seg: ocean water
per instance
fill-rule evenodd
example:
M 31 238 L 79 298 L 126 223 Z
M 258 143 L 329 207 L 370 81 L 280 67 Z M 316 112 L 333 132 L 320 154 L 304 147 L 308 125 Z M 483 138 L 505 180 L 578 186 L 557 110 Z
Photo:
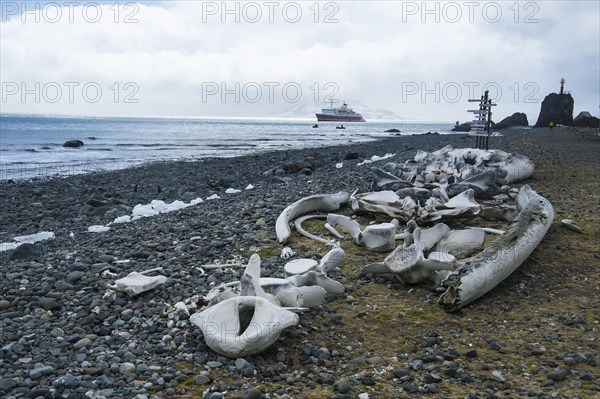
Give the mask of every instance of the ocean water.
M 448 134 L 453 126 L 449 123 L 399 122 L 382 121 L 344 124 L 345 130 L 335 129 L 339 123 L 329 122 L 319 122 L 319 129 L 313 128 L 314 120 L 285 119 L 204 119 L 158 118 L 90 117 L 74 117 L 2 114 L 0 118 L 0 180 L 40 178 L 58 175 L 71 175 L 102 170 L 121 169 L 149 162 L 172 160 L 195 160 L 206 157 L 230 157 L 271 150 L 317 147 L 369 141 L 392 135 L 383 131 L 394 128 L 407 135 L 434 132 Z M 63 143 L 69 140 L 81 140 L 86 144 L 78 149 L 64 148 Z

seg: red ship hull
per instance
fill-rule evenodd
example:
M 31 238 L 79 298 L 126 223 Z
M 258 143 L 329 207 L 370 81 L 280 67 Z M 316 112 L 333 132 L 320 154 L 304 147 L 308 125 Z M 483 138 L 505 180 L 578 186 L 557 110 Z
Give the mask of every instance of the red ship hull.
M 364 118 L 361 116 L 334 115 L 321 114 L 317 113 L 316 116 L 318 121 L 322 122 L 326 121 L 339 122 L 366 122 Z

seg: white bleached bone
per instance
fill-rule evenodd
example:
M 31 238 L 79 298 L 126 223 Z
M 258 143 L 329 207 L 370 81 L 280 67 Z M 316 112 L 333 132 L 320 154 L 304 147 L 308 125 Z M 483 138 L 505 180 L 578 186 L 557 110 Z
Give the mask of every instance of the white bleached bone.
M 384 223 L 367 226 L 360 235 L 360 244 L 366 248 L 378 252 L 389 252 L 395 248 L 395 234 L 398 227 L 398 222 L 395 218 L 391 223 Z
M 446 278 L 443 283 L 446 290 L 439 299 L 439 304 L 448 311 L 455 311 L 467 305 L 491 290 L 518 268 L 535 249 L 547 232 L 554 218 L 554 211 L 550 202 L 526 185 L 521 188 L 516 202 L 521 203 L 522 210 L 510 226 L 508 230 L 487 248 L 473 257 L 464 260 L 464 264 Z
M 342 229 L 351 234 L 353 239 L 354 243 L 358 245 L 361 232 L 362 232 L 362 228 L 358 222 L 354 220 L 347 216 L 334 214 L 327 214 L 327 222 L 333 227 L 338 227 Z
M 560 224 L 567 228 L 578 233 L 583 233 L 583 230 L 579 227 L 577 226 L 573 220 L 569 219 L 562 219 Z
M 474 200 L 474 191 L 471 189 L 467 189 L 449 200 L 445 204 L 434 198 L 430 198 L 427 202 L 425 207 L 419 209 L 418 220 L 422 222 L 430 222 L 440 220 L 465 220 L 472 219 L 480 213 L 482 207 Z
M 373 225 L 369 225 L 363 230 L 359 223 L 349 217 L 341 215 L 329 214 L 327 217 L 328 223 L 333 226 L 337 226 L 351 234 L 353 238 L 353 242 L 358 245 L 361 245 L 370 250 L 381 252 L 390 252 L 395 246 L 395 234 L 398 224 L 398 220 L 392 220 L 392 222 Z
M 414 215 L 418 207 L 412 198 L 406 196 L 404 199 L 400 199 L 396 193 L 392 191 L 379 191 L 353 195 L 351 199 L 352 201 L 352 209 L 355 211 L 359 210 L 368 212 L 381 213 L 386 214 L 394 218 L 399 218 L 403 220 L 410 220 Z
M 478 249 L 483 245 L 485 238 L 485 233 L 483 229 L 475 228 L 470 229 L 458 230 L 451 230 L 434 248 L 435 251 L 446 253 L 456 256 L 464 255 Z
M 439 242 L 450 232 L 450 228 L 446 224 L 442 223 L 439 223 L 427 229 L 421 229 L 421 238 L 420 236 L 423 251 L 428 251 L 431 249 Z
M 158 276 L 150 277 L 138 272 L 132 272 L 123 278 L 116 280 L 114 285 L 108 285 L 108 287 L 116 291 L 124 292 L 133 297 L 167 282 L 167 277 L 163 276 Z
M 237 296 L 226 300 L 190 317 L 190 321 L 201 329 L 207 345 L 213 350 L 218 353 L 231 358 L 244 357 L 260 353 L 276 342 L 283 330 L 297 324 L 299 320 L 298 315 L 290 311 L 274 305 L 267 300 L 260 297 Z
M 257 296 L 265 299 L 276 305 L 280 304 L 272 295 L 265 293 L 260 283 L 260 272 L 261 260 L 259 254 L 253 254 L 250 258 L 243 275 L 240 279 L 240 296 Z
M 344 292 L 345 290 L 344 286 L 340 283 L 328 277 L 324 274 L 319 272 L 311 271 L 301 275 L 295 275 L 288 278 L 288 279 L 295 287 L 313 286 L 317 285 L 325 289 L 329 293 L 340 294 Z
M 314 286 L 292 287 L 282 290 L 277 293 L 276 298 L 281 302 L 282 306 L 295 308 L 300 307 L 310 308 L 319 306 L 324 303 L 327 292 L 325 289 L 317 285 Z
M 425 259 L 423 252 L 424 245 L 421 240 L 421 228 L 416 228 L 411 232 L 414 225 L 411 224 L 407 229 L 407 233 L 405 233 L 405 246 L 398 246 L 392 253 L 387 256 L 383 262 L 371 264 L 364 268 L 362 272 L 369 273 L 392 273 L 397 275 L 404 283 L 411 284 L 418 284 L 428 280 L 435 280 L 435 276 L 438 271 L 445 270 L 454 270 L 457 265 L 456 259 L 451 255 L 435 252 L 432 253 Z
M 290 258 L 295 254 L 291 247 L 284 247 L 281 252 L 281 253 L 280 257 L 285 260 L 289 259 Z
M 343 239 L 344 237 L 332 226 L 328 223 L 325 223 L 324 226 L 327 230 L 337 238 L 339 239 Z
M 308 213 L 317 211 L 328 212 L 336 210 L 349 201 L 350 195 L 345 192 L 341 192 L 334 194 L 316 195 L 303 198 L 286 207 L 279 216 L 276 222 L 276 233 L 279 243 L 285 243 L 290 238 L 291 232 L 289 223 L 298 217 Z
M 294 226 L 299 234 L 310 239 L 330 245 L 334 244 L 334 240 L 322 238 L 306 231 L 302 226 L 303 222 L 310 219 L 317 219 L 326 218 L 326 215 L 306 215 L 297 218 L 294 222 Z
M 345 257 L 345 252 L 338 245 L 324 256 L 319 263 L 317 269 L 323 273 L 327 274 L 331 271 L 340 266 L 343 261 Z
M 312 259 L 296 259 L 286 263 L 284 266 L 284 271 L 287 276 L 297 275 L 306 273 L 315 269 L 319 264 L 318 262 Z

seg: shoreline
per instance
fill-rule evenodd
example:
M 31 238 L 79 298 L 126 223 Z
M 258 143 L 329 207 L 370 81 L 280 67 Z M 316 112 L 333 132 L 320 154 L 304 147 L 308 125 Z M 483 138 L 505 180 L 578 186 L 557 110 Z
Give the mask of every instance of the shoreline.
M 73 175 L 103 169 L 113 170 L 156 161 L 193 161 L 207 156 L 228 157 L 267 152 L 282 148 L 320 147 L 374 139 L 391 136 L 384 131 L 393 127 L 402 130 L 401 134 L 424 133 L 428 131 L 439 131 L 445 134 L 451 128 L 450 124 L 423 123 L 377 122 L 367 125 L 352 126 L 342 131 L 335 129 L 335 123 L 321 125 L 321 129 L 314 130 L 311 123 L 295 121 L 267 120 L 254 124 L 249 121 L 213 120 L 198 122 L 191 120 L 165 120 L 149 121 L 133 119 L 134 122 L 122 121 L 114 122 L 86 120 L 80 124 L 75 120 L 67 119 L 62 129 L 55 128 L 62 125 L 51 118 L 48 122 L 52 127 L 45 129 L 43 123 L 26 117 L 24 122 L 10 120 L 2 129 L 3 161 L 0 167 L 0 178 L 16 180 L 47 176 L 54 173 Z M 86 144 L 79 148 L 63 148 L 63 142 L 80 140 Z
M 373 397 L 403 397 L 411 393 L 433 398 L 486 396 L 589 397 L 599 393 L 597 340 L 600 306 L 598 298 L 600 221 L 599 138 L 596 129 L 559 128 L 509 131 L 490 139 L 490 147 L 526 155 L 537 165 L 533 177 L 525 182 L 551 202 L 557 216 L 544 240 L 520 268 L 490 293 L 452 316 L 439 309 L 437 295 L 424 288 L 405 286 L 390 277 L 368 277 L 359 272 L 366 263 L 380 260 L 381 254 L 362 251 L 346 240 L 341 244 L 349 256 L 333 277 L 347 286 L 348 291 L 303 316 L 299 325 L 283 333 L 282 338 L 265 352 L 236 362 L 217 355 L 206 347 L 201 332 L 181 314 L 173 314 L 167 306 L 197 294 L 205 294 L 209 286 L 239 280 L 241 268 L 202 274 L 194 266 L 229 260 L 238 255 L 246 260 L 255 251 L 262 257 L 262 276 L 281 277 L 284 270 L 273 225 L 281 210 L 303 196 L 341 191 L 370 190 L 370 167 L 412 158 L 417 150 L 434 151 L 449 143 L 457 147 L 472 147 L 475 138 L 465 135 L 425 135 L 399 136 L 366 143 L 273 152 L 230 158 L 208 158 L 193 162 L 173 161 L 128 169 L 32 181 L 0 182 L 2 217 L 0 243 L 15 236 L 52 230 L 57 237 L 36 243 L 41 252 L 37 259 L 8 261 L 9 252 L 0 253 L 2 328 L 2 363 L 3 396 L 12 397 L 41 389 L 82 394 L 90 391 L 115 397 L 197 397 L 206 390 L 238 397 L 252 385 L 273 398 L 327 397 L 350 398 L 367 391 Z M 161 266 L 170 283 L 138 297 L 105 298 L 106 285 L 114 280 L 102 276 L 105 269 L 120 275 Z M 113 226 L 106 234 L 88 233 L 88 226 L 106 224 L 138 204 L 155 200 L 188 202 L 199 197 L 205 202 L 180 210 Z M 318 258 L 328 250 L 294 234 L 291 245 L 300 256 Z M 572 218 L 585 232 L 580 235 L 559 225 L 562 218 Z M 359 166 L 360 161 L 394 152 L 395 158 Z M 553 371 L 566 374 L 563 380 L 547 377 Z M 72 376 L 68 384 L 57 380 L 66 373 Z M 229 187 L 243 191 L 235 194 L 224 193 Z M 221 199 L 206 200 L 216 193 Z

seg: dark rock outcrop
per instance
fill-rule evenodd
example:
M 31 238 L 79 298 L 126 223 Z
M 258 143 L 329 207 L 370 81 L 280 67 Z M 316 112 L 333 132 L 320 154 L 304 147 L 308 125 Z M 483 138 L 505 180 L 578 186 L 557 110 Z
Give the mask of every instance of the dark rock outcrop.
M 510 116 L 505 118 L 499 122 L 493 125 L 494 130 L 500 130 L 508 128 L 515 126 L 529 126 L 528 120 L 526 114 L 517 112 Z
M 83 146 L 85 144 L 80 140 L 68 140 L 70 141 L 66 141 L 63 145 L 63 147 L 72 148 L 79 148 Z
M 28 243 L 24 243 L 19 246 L 12 251 L 8 259 L 10 261 L 14 260 L 18 260 L 35 259 L 41 257 L 41 252 L 34 244 Z
M 393 128 L 391 129 L 385 130 L 385 133 L 399 133 L 400 131 L 400 130 Z
M 469 123 L 465 123 L 458 125 L 458 124 L 453 127 L 452 131 L 461 132 L 469 132 L 471 129 L 471 124 Z
M 586 127 L 595 128 L 600 127 L 600 119 L 593 116 L 588 112 L 583 111 L 574 120 L 574 126 L 579 127 Z
M 548 127 L 552 121 L 556 124 L 569 126 L 573 126 L 573 114 L 574 102 L 573 97 L 569 94 L 560 94 L 552 93 L 545 97 L 542 103 L 540 113 L 537 121 L 534 127 Z
M 313 168 L 311 164 L 305 161 L 295 161 L 297 162 L 292 162 L 285 164 L 282 166 L 283 170 L 287 173 L 296 173 L 303 170 L 304 169 L 308 169 Z

